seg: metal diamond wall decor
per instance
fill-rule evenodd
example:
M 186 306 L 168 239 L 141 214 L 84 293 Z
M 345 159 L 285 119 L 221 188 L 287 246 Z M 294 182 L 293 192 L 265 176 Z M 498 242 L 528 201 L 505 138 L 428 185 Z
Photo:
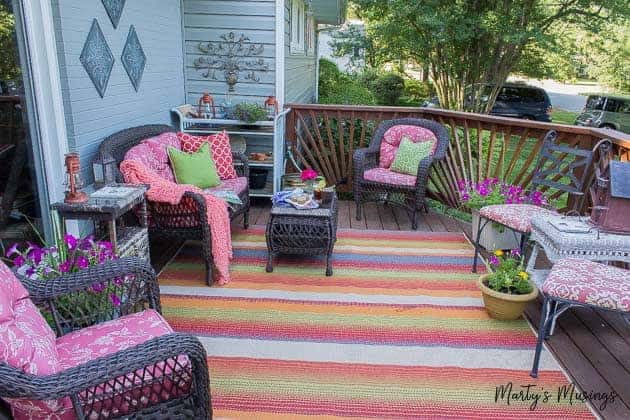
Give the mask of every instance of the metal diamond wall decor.
M 94 19 L 82 51 L 80 58 L 82 64 L 102 99 L 104 96 L 114 63 L 115 59 L 106 41 L 102 31 L 96 19 Z
M 114 28 L 117 28 L 123 11 L 126 0 L 101 0 L 107 13 Z
M 143 50 L 133 25 L 131 25 L 123 51 L 121 57 L 123 65 L 135 90 L 138 91 L 146 62 L 146 56 Z

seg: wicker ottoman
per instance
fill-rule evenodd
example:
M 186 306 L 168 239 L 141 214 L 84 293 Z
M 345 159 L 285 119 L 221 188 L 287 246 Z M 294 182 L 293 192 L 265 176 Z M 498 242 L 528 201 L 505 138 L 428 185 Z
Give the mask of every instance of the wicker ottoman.
M 266 238 L 268 253 L 268 258 L 266 272 L 273 272 L 273 258 L 279 254 L 304 255 L 326 255 L 326 276 L 332 276 L 332 266 L 331 257 L 336 239 L 338 209 L 336 196 L 334 194 L 330 202 L 322 205 L 318 209 L 300 210 L 289 207 L 272 206 L 270 217 L 266 227 Z

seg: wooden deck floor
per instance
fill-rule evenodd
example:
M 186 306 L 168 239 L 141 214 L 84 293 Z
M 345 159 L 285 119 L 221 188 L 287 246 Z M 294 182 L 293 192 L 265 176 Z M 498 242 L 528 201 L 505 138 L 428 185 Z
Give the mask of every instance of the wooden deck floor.
M 548 341 L 548 346 L 565 369 L 574 384 L 586 392 L 607 393 L 618 396 L 603 409 L 595 403 L 593 408 L 605 419 L 630 419 L 630 324 L 619 315 L 595 311 L 588 309 L 577 309 L 570 311 L 561 317 L 555 333 Z M 354 217 L 354 204 L 347 201 L 341 201 L 338 223 L 341 228 L 387 230 L 410 230 L 410 223 L 406 214 L 402 210 L 375 204 L 367 204 L 364 209 L 364 217 L 362 221 L 356 221 Z M 418 231 L 451 232 L 463 232 L 471 236 L 471 225 L 433 212 L 422 215 Z M 165 246 L 152 246 L 153 264 L 159 269 L 169 260 L 178 248 L 178 244 L 170 243 Z M 270 203 L 265 200 L 255 202 L 250 213 L 250 224 L 255 225 L 265 225 L 269 216 Z M 537 329 L 542 304 L 538 303 L 529 307 L 525 314 Z

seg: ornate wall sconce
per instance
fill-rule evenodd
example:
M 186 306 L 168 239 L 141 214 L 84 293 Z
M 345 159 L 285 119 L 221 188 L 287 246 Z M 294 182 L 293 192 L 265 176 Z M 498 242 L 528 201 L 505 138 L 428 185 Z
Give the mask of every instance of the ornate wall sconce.
M 268 66 L 261 57 L 255 58 L 263 53 L 264 48 L 263 44 L 246 44 L 250 39 L 242 33 L 238 38 L 234 32 L 230 32 L 220 36 L 221 41 L 200 43 L 198 49 L 205 55 L 194 60 L 194 64 L 197 69 L 206 69 L 202 76 L 214 80 L 218 80 L 216 73 L 217 70 L 223 72 L 225 82 L 228 84 L 228 92 L 234 92 L 234 87 L 239 80 L 239 73 L 246 70 L 245 80 L 251 80 L 255 82 L 260 82 L 260 78 L 257 73 L 268 71 Z

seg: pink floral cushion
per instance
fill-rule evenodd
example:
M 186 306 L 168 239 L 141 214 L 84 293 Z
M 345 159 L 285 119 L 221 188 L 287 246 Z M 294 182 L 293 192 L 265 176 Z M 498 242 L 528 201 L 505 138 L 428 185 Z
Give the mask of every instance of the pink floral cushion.
M 479 212 L 481 216 L 520 232 L 527 233 L 531 232 L 531 220 L 534 215 L 552 215 L 557 213 L 553 211 L 542 207 L 529 204 L 503 204 L 501 205 L 491 205 L 481 208 Z
M 237 178 L 222 180 L 218 186 L 204 190 L 205 192 L 212 191 L 232 191 L 238 195 L 240 195 L 247 187 L 248 183 L 248 179 L 244 177 L 239 177 Z
M 175 183 L 175 179 L 165 148 L 179 141 L 174 133 L 165 133 L 157 137 L 150 138 L 135 146 L 128 150 L 125 156 L 125 160 L 134 160 L 139 161 L 149 168 L 156 172 L 162 178 Z M 176 148 L 180 148 L 178 142 Z
M 376 168 L 370 169 L 364 172 L 363 177 L 365 180 L 387 184 L 402 186 L 407 186 L 411 187 L 415 186 L 416 180 L 416 176 L 394 172 L 388 169 L 378 167 Z
M 379 165 L 382 168 L 389 169 L 394 160 L 403 136 L 408 136 L 413 143 L 429 141 L 433 143 L 432 153 L 434 153 L 437 145 L 437 139 L 435 135 L 432 131 L 425 128 L 412 125 L 397 125 L 388 129 L 385 133 L 382 140 L 380 148 Z
M 554 297 L 596 306 L 608 309 L 630 312 L 630 271 L 586 260 L 569 258 L 561 260 L 554 265 L 543 285 L 543 292 L 548 295 Z

